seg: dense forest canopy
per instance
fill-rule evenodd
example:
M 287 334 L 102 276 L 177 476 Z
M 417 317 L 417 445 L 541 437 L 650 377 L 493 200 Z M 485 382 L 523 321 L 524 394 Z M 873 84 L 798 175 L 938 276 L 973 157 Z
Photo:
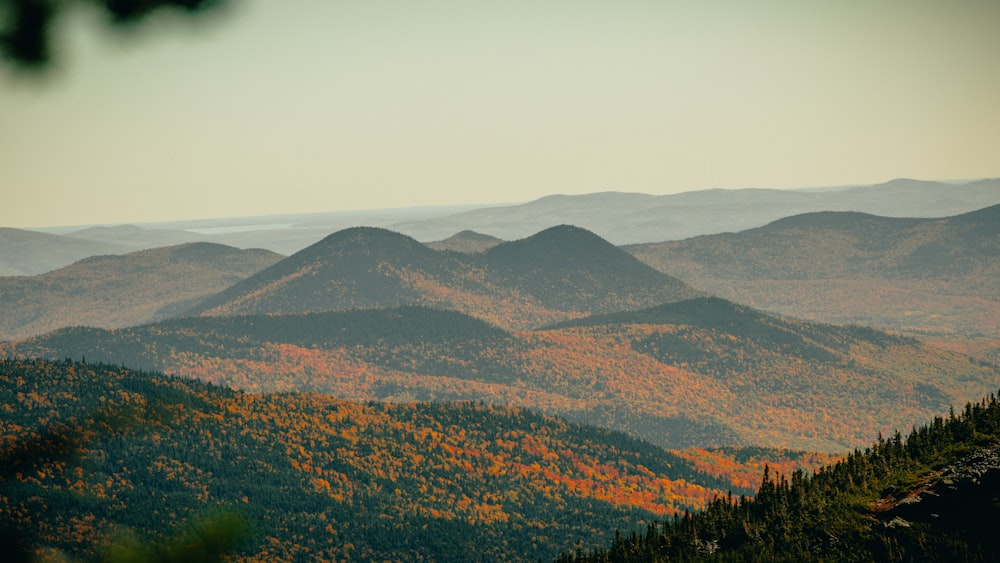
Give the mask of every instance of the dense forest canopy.
M 992 394 L 984 400 L 966 405 L 964 409 L 913 429 L 905 438 L 898 432 L 888 438 L 879 437 L 870 447 L 852 452 L 844 460 L 813 473 L 797 471 L 784 475 L 767 472 L 754 498 L 725 496 L 715 499 L 705 511 L 652 524 L 642 533 L 619 533 L 608 547 L 587 552 L 564 553 L 559 562 L 750 561 L 994 561 L 997 555 L 995 525 L 1000 519 L 1000 401 Z
M 120 530 L 154 543 L 217 509 L 244 516 L 254 532 L 239 553 L 250 560 L 298 559 L 461 560 L 506 561 L 548 559 L 579 544 L 594 549 L 611 540 L 615 529 L 637 530 L 662 517 L 705 508 L 713 497 L 731 490 L 748 495 L 753 489 L 722 474 L 703 471 L 695 461 L 617 432 L 572 424 L 525 410 L 473 403 L 362 404 L 302 393 L 252 395 L 192 380 L 93 363 L 0 360 L 0 442 L 4 459 L 22 459 L 16 465 L 7 463 L 0 493 L 0 522 L 31 533 L 38 545 L 79 556 L 96 555 Z M 26 442 L 57 452 L 56 444 L 75 444 L 73 456 L 17 455 Z M 823 459 L 771 452 L 786 468 L 815 468 Z M 760 457 L 745 465 L 759 468 Z

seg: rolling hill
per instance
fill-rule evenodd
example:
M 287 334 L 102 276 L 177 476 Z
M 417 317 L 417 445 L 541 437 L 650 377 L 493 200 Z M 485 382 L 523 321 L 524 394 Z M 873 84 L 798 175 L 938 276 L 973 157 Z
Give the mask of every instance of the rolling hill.
M 0 452 L 0 532 L 15 532 L 51 557 L 91 558 L 113 541 L 155 541 L 211 511 L 225 510 L 245 515 L 254 531 L 237 556 L 242 560 L 434 560 L 537 561 L 575 547 L 595 548 L 610 542 L 615 528 L 638 531 L 654 520 L 686 510 L 701 510 L 722 491 L 751 492 L 717 476 L 702 473 L 688 460 L 619 433 L 572 424 L 519 409 L 468 403 L 358 404 L 312 394 L 247 394 L 188 380 L 105 365 L 33 361 L 0 361 L 0 436 L 5 446 Z M 824 458 L 774 455 L 783 468 L 812 470 Z
M 185 318 L 118 330 L 75 328 L 0 346 L 0 355 L 22 357 L 81 358 L 186 376 L 253 392 L 311 391 L 357 401 L 471 400 L 528 407 L 581 422 L 620 430 L 668 448 L 716 445 L 753 445 L 839 453 L 861 445 L 870 436 L 912 426 L 1000 384 L 999 367 L 868 328 L 833 326 L 782 319 L 716 298 L 696 298 L 643 310 L 592 317 L 532 331 L 511 332 L 460 313 L 420 307 L 286 315 Z
M 165 318 L 185 310 L 201 299 L 211 295 L 277 262 L 282 256 L 263 250 L 244 250 L 208 243 L 193 243 L 123 254 L 91 257 L 53 271 L 33 276 L 0 277 L 0 305 L 5 313 L 0 318 L 0 339 L 7 340 L 23 338 L 63 327 L 82 325 L 109 328 L 128 326 Z
M 0 276 L 28 276 L 44 273 L 94 255 L 109 254 L 122 254 L 128 251 L 127 246 L 99 241 L 94 241 L 22 229 L 4 228 L 0 227 Z
M 187 314 L 218 315 L 273 314 L 419 305 L 451 309 L 483 318 L 507 328 L 522 329 L 596 313 L 639 308 L 699 295 L 695 290 L 655 270 L 588 231 L 570 226 L 549 228 L 526 239 L 500 244 L 478 255 L 434 250 L 407 236 L 380 228 L 359 227 L 340 231 L 202 302 Z
M 733 234 L 710 235 L 681 241 L 636 245 L 625 248 L 641 260 L 694 286 L 733 301 L 801 318 L 834 323 L 856 323 L 928 336 L 957 343 L 975 336 L 1000 347 L 1000 283 L 1000 204 L 960 215 L 934 219 L 899 219 L 855 213 L 813 213 L 784 218 L 762 227 Z

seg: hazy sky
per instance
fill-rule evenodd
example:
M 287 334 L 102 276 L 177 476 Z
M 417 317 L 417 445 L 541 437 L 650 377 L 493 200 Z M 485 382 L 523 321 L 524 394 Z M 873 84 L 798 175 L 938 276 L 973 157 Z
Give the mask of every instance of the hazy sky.
M 528 1 L 233 0 L 233 9 L 201 22 L 169 18 L 131 34 L 112 33 L 90 12 L 65 17 L 62 66 L 49 81 L 26 80 L 0 68 L 0 226 L 29 227 L 429 205 L 525 201 L 549 194 L 615 190 L 660 194 L 714 187 L 793 187 L 882 182 L 897 177 L 934 179 L 1000 176 L 1000 3 L 996 0 L 864 0 L 724 1 L 622 0 Z

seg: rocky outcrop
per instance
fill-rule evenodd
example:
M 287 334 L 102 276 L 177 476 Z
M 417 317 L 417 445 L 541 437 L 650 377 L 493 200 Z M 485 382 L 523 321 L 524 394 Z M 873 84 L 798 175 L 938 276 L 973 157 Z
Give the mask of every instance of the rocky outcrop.
M 916 523 L 923 523 L 944 529 L 964 529 L 972 531 L 993 527 L 1000 519 L 1000 449 L 995 447 L 980 449 L 956 462 L 945 467 L 921 480 L 917 486 L 904 494 L 887 496 L 876 503 L 875 510 L 883 526 L 890 528 L 908 527 Z

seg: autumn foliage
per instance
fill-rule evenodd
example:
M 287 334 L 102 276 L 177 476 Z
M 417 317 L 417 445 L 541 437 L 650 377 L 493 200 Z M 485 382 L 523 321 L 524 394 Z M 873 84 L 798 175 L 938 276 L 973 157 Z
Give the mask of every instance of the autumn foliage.
M 96 409 L 128 409 L 136 418 L 127 434 L 95 433 L 73 460 L 25 466 L 15 472 L 17 486 L 0 493 L 0 515 L 35 531 L 42 546 L 82 555 L 97 553 L 122 530 L 152 540 L 213 508 L 236 509 L 248 515 L 257 534 L 240 556 L 248 560 L 337 559 L 434 559 L 533 560 L 551 557 L 584 541 L 589 548 L 604 544 L 614 529 L 640 529 L 653 520 L 705 508 L 713 497 L 732 491 L 750 493 L 718 472 L 711 476 L 683 457 L 618 433 L 542 416 L 523 409 L 468 403 L 361 404 L 309 393 L 247 394 L 190 380 L 86 363 L 8 360 L 0 362 L 0 445 L 7 450 L 29 436 L 82 423 Z

